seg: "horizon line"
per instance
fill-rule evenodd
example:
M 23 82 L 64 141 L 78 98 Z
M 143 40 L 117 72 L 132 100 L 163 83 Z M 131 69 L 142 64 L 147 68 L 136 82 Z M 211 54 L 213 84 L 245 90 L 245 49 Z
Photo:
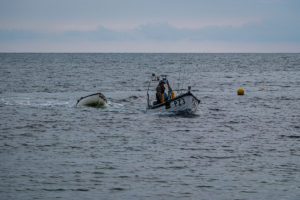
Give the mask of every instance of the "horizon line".
M 300 53 L 300 52 L 1 52 L 0 50 L 0 53 L 46 53 L 54 53 L 52 54 L 59 53 L 67 53 L 65 54 L 72 53 L 84 54 L 87 53 L 92 53 L 113 54 L 113 53 L 118 54 L 127 54 L 125 53 L 132 54 L 186 54 L 184 53 L 191 54 L 228 54 L 232 53 L 237 54 L 239 53 L 244 54 L 280 54 L 284 53 L 291 54 L 296 54 Z

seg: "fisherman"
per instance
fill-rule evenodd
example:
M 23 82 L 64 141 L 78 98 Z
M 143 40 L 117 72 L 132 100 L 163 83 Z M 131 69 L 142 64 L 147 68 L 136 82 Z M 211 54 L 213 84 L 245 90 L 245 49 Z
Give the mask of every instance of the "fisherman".
M 164 84 L 165 84 L 164 80 L 162 80 L 156 88 L 156 95 L 157 103 L 163 103 L 162 98 L 162 94 L 164 94 L 165 90 Z

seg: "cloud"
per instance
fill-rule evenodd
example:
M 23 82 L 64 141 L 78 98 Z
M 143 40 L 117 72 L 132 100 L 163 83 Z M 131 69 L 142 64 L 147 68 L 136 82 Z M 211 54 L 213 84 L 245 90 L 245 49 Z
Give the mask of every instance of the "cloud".
M 20 29 L 22 30 L 0 30 L 0 41 L 6 41 L 19 40 L 17 41 L 24 40 L 34 40 L 38 39 L 45 38 L 45 35 L 36 31 L 28 31 L 24 30 Z
M 172 26 L 166 22 L 164 23 L 158 23 L 152 24 L 154 23 L 149 23 L 145 25 L 140 25 L 138 29 L 135 29 L 136 36 L 137 35 L 141 36 L 140 37 L 152 40 L 156 40 L 161 41 L 165 40 L 170 41 L 168 40 L 174 41 L 178 40 L 187 39 L 188 35 L 185 34 L 183 30 L 184 29 L 179 29 Z
M 274 21 L 254 22 L 248 23 L 240 27 L 226 26 L 210 26 L 198 29 L 178 28 L 174 27 L 168 23 L 150 23 L 143 25 L 141 25 L 137 28 L 125 31 L 117 31 L 100 26 L 96 30 L 86 31 L 80 31 L 76 30 L 57 33 L 51 33 L 47 32 L 45 33 L 36 31 L 14 30 L 0 30 L 0 41 L 11 41 L 15 40 L 19 41 L 26 40 L 36 40 L 59 41 L 74 41 L 78 40 L 85 41 L 135 41 L 139 40 L 160 41 L 179 41 L 183 40 L 196 41 L 204 41 L 208 40 L 217 41 L 229 41 L 252 42 L 300 42 L 300 24 L 286 23 L 286 20 L 280 20 Z
M 41 52 L 62 51 L 91 52 L 95 51 L 116 52 L 155 52 L 159 51 L 168 52 L 222 52 L 227 51 L 236 52 L 261 51 L 277 51 L 300 52 L 300 25 L 299 21 L 300 15 L 299 9 L 300 1 L 296 0 L 230 0 L 226 1 L 220 0 L 207 1 L 203 0 L 168 0 L 164 1 L 156 0 L 130 0 L 126 1 L 120 0 L 101 0 L 97 1 L 91 0 L 84 1 L 76 0 L 45 0 L 41 1 L 31 0 L 26 1 L 18 0 L 2 0 L 0 8 L 0 52 L 27 51 Z
M 5 30 L 17 30 L 22 29 L 26 30 L 53 31 L 80 30 L 95 30 L 98 25 L 102 25 L 107 28 L 115 30 L 120 30 L 133 29 L 142 24 L 167 22 L 173 26 L 179 28 L 189 28 L 194 29 L 217 25 L 218 26 L 240 26 L 248 22 L 261 20 L 288 13 L 293 13 L 299 16 L 300 0 L 286 0 L 282 1 L 274 0 L 215 0 L 211 1 L 203 0 L 188 0 L 184 1 L 180 0 L 125 0 L 96 0 L 44 0 L 40 1 L 34 0 L 1 0 L 0 13 L 0 29 Z

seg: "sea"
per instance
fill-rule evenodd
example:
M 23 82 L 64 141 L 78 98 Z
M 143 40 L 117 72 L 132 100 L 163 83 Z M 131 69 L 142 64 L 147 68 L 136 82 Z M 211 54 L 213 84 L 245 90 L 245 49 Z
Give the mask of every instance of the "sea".
M 280 53 L 276 54 L 246 53 L 195 54 L 191 53 L 25 53 L 0 53 L 0 200 L 13 199 L 65 199 L 80 200 L 84 199 L 141 200 L 220 200 L 233 199 L 300 200 L 300 54 Z M 147 91 L 154 98 L 156 84 L 149 84 L 153 75 L 167 75 L 170 85 L 176 94 L 187 91 L 189 85 L 193 94 L 201 101 L 196 112 L 192 114 L 160 113 L 147 114 Z M 108 101 L 105 107 L 76 107 L 77 100 L 85 96 L 99 92 L 106 96 Z M 244 89 L 244 95 L 236 95 L 239 88 Z

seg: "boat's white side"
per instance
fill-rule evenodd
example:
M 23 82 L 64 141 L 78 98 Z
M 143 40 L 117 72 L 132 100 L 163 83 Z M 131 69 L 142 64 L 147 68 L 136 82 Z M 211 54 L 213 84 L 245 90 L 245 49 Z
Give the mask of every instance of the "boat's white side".
M 183 95 L 173 98 L 175 99 L 168 100 L 167 102 L 163 103 L 153 106 L 151 106 L 146 109 L 147 111 L 147 113 L 159 113 L 172 112 L 179 113 L 183 112 L 186 113 L 192 113 L 196 112 L 198 106 L 200 102 L 195 96 L 190 93 L 188 93 Z
M 96 93 L 96 94 L 89 95 L 85 97 L 80 97 L 82 98 L 78 100 L 76 106 L 94 106 L 92 107 L 106 106 L 104 105 L 108 102 L 107 101 L 104 95 L 100 93 Z

